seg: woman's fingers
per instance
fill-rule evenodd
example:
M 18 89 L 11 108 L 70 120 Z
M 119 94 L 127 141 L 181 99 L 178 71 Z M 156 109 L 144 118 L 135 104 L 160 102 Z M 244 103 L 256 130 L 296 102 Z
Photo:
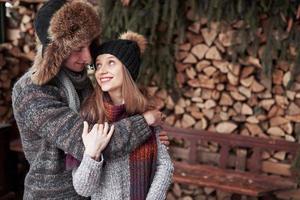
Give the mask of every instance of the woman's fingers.
M 96 131 L 97 133 L 99 125 L 99 124 L 94 124 L 94 125 L 91 131 L 89 132 L 91 133 Z M 100 125 L 101 125 L 102 124 L 100 124 Z
M 108 138 L 109 141 L 111 137 L 114 132 L 114 126 L 113 124 L 110 128 L 110 129 L 107 136 Z
M 103 124 L 99 124 L 97 131 L 98 134 L 102 134 L 103 132 Z
M 159 134 L 159 139 L 161 142 L 163 144 L 167 146 L 169 146 L 170 143 L 169 140 L 167 132 L 162 130 Z
M 88 124 L 85 120 L 83 124 L 84 125 L 83 130 L 82 136 L 86 136 L 88 133 Z
M 108 129 L 109 127 L 107 122 L 105 122 L 104 125 L 103 133 L 106 135 L 107 135 Z

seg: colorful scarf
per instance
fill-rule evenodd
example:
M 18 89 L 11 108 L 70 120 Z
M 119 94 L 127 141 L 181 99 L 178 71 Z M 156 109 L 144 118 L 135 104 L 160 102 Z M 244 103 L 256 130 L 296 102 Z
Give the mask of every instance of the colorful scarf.
M 153 134 L 145 143 L 136 149 L 131 153 L 129 158 L 130 162 L 130 200 L 145 200 L 147 196 L 150 187 L 156 170 L 157 150 L 157 146 L 155 134 Z M 127 116 L 124 104 L 119 106 L 115 106 L 107 102 L 104 103 L 106 115 L 110 123 L 120 120 Z
M 152 182 L 156 171 L 157 151 L 157 146 L 156 137 L 154 133 L 148 140 L 142 145 L 133 151 L 130 155 L 129 161 L 130 167 L 129 166 L 130 172 L 130 200 L 145 200 L 146 198 Z M 105 113 L 108 118 L 108 122 L 111 123 L 118 121 L 129 116 L 126 112 L 124 104 L 116 106 L 107 100 L 104 104 L 105 109 Z M 72 169 L 75 167 L 79 166 L 80 162 L 69 154 L 67 154 L 66 159 L 66 169 Z

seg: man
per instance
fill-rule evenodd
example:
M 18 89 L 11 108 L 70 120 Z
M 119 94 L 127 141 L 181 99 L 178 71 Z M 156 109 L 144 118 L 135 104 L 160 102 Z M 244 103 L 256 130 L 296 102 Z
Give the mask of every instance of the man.
M 50 0 L 38 12 L 35 21 L 35 27 L 38 43 L 38 51 L 32 67 L 14 86 L 12 98 L 14 114 L 21 136 L 24 153 L 31 166 L 25 180 L 24 199 L 81 199 L 73 189 L 71 171 L 65 170 L 65 153 L 71 154 L 75 158 L 81 161 L 84 151 L 81 136 L 83 128 L 83 122 L 78 113 L 82 101 L 92 91 L 92 86 L 87 76 L 85 67 L 91 60 L 89 48 L 90 44 L 99 38 L 100 32 L 99 28 L 100 24 L 99 16 L 90 4 L 84 1 Z M 115 124 L 115 131 L 109 144 L 104 153 L 104 157 L 117 157 L 127 154 L 146 140 L 151 132 L 147 126 L 161 121 L 161 114 L 157 111 L 149 111 L 142 116 L 138 115 L 123 120 Z M 134 132 L 130 130 L 138 130 Z

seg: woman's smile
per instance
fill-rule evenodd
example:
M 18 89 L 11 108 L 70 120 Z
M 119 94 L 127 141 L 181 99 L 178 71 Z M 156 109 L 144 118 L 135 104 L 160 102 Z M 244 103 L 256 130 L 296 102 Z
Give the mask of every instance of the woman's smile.
M 100 82 L 103 83 L 109 82 L 112 78 L 113 80 L 113 77 L 100 77 Z

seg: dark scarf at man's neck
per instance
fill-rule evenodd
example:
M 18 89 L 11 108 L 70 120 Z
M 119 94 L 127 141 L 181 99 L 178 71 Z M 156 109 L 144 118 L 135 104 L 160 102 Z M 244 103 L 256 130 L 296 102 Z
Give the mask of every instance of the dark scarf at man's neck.
M 72 71 L 65 67 L 62 67 L 62 69 L 71 81 L 73 83 L 74 87 L 77 92 L 80 99 L 80 102 L 82 102 L 82 97 L 87 95 L 82 93 L 85 91 L 86 91 L 87 88 L 89 89 L 92 89 L 88 87 L 90 87 L 90 81 L 87 75 L 87 71 L 85 70 L 84 70 L 81 72 L 76 72 Z
M 76 90 L 83 90 L 81 89 L 85 88 L 89 81 L 89 79 L 87 75 L 87 71 L 85 70 L 84 70 L 81 72 L 75 72 L 70 70 L 65 67 L 62 68 L 62 69 L 70 79 L 72 82 Z

